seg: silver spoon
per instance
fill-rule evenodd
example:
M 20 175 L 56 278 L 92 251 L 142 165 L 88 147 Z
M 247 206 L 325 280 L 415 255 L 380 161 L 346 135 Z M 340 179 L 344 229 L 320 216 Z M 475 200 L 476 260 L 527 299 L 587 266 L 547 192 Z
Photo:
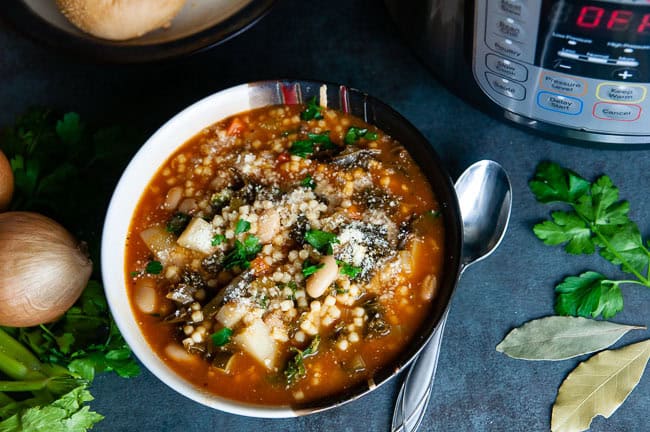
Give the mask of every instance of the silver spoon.
M 512 193 L 509 179 L 505 171 L 498 163 L 488 160 L 483 160 L 472 165 L 464 171 L 455 184 L 463 222 L 463 240 L 460 275 L 471 265 L 489 256 L 501 242 L 507 227 L 511 210 Z M 419 427 L 428 404 L 436 371 L 443 333 L 449 309 L 449 305 L 431 339 L 415 360 L 401 387 L 393 414 L 392 432 L 414 432 Z

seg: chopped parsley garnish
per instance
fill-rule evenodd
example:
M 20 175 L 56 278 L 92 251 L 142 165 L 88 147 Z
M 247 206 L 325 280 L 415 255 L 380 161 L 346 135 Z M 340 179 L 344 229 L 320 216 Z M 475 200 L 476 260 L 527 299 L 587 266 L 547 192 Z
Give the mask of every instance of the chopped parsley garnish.
M 304 364 L 304 360 L 309 357 L 317 354 L 320 341 L 320 336 L 316 335 L 305 350 L 301 350 L 295 347 L 291 347 L 290 350 L 296 353 L 294 357 L 289 360 L 284 372 L 288 384 L 291 385 L 306 376 L 306 369 Z
M 154 274 L 156 275 L 161 273 L 163 268 L 163 265 L 158 261 L 153 260 L 155 261 L 151 261 L 147 264 L 145 269 L 146 273 L 150 274 Z
M 307 175 L 300 183 L 301 186 L 309 188 L 313 190 L 316 186 L 316 184 L 311 175 Z
M 188 214 L 177 212 L 171 217 L 167 223 L 166 228 L 167 231 L 176 235 L 180 235 L 185 229 L 189 223 L 191 218 Z
M 364 138 L 370 141 L 378 140 L 378 134 L 370 131 L 366 128 L 350 127 L 347 132 L 344 138 L 344 142 L 349 145 L 354 143 L 360 139 L 360 138 Z
M 314 143 L 309 140 L 303 140 L 301 141 L 297 141 L 293 143 L 289 149 L 289 152 L 294 155 L 304 158 L 313 153 L 314 153 Z
M 332 246 L 334 244 L 339 243 L 339 241 L 335 234 L 323 231 L 317 230 L 307 230 L 304 236 L 304 240 L 321 253 L 326 255 L 330 255 L 333 253 Z
M 211 335 L 211 338 L 214 345 L 219 347 L 224 345 L 229 342 L 233 332 L 231 328 L 225 327 Z
M 321 112 L 323 108 L 318 104 L 315 95 L 307 103 L 307 108 L 302 112 L 300 116 L 302 120 L 306 120 L 307 121 L 317 119 L 322 119 L 323 117 L 322 112 Z
M 307 134 L 308 139 L 304 140 L 295 141 L 288 150 L 293 155 L 305 158 L 311 154 L 313 154 L 322 151 L 336 148 L 336 145 L 331 140 L 329 136 L 329 132 L 325 132 L 320 134 L 310 133 Z
M 245 269 L 250 267 L 250 261 L 254 259 L 257 254 L 261 251 L 262 247 L 259 243 L 259 239 L 255 236 L 249 235 L 243 242 L 236 240 L 233 248 L 226 256 L 224 260 L 224 268 L 229 269 L 236 266 Z
M 351 279 L 354 279 L 359 276 L 362 272 L 362 268 L 354 266 L 345 262 L 337 260 L 337 263 L 339 267 L 339 273 L 343 275 L 347 276 Z
M 140 275 L 142 273 L 138 271 L 134 271 L 130 272 L 130 274 L 131 277 L 136 277 Z
M 217 246 L 224 242 L 226 238 L 225 237 L 223 234 L 217 234 L 212 238 L 211 243 L 212 246 Z
M 237 222 L 234 233 L 237 235 L 246 232 L 250 229 L 251 225 L 248 221 L 241 219 L 240 218 Z
M 308 260 L 306 260 L 303 264 L 303 268 L 302 270 L 303 276 L 307 277 L 313 274 L 318 270 L 324 266 L 324 264 L 322 263 L 315 264 Z

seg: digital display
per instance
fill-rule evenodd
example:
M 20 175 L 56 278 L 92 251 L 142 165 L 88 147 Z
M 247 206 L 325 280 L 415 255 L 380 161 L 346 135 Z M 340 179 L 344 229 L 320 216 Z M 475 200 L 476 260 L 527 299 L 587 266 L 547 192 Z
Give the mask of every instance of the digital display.
M 609 10 L 603 7 L 590 5 L 585 5 L 580 8 L 575 24 L 579 27 L 585 29 L 605 29 L 614 32 L 630 32 L 640 34 L 650 34 L 650 13 L 643 14 L 634 12 L 630 10 L 620 9 Z
M 560 69 L 567 73 L 596 78 L 647 82 L 650 71 L 650 2 L 635 4 L 618 2 L 565 0 L 543 0 L 540 16 L 536 62 L 545 68 Z
M 617 40 L 623 40 L 627 41 L 644 39 L 650 42 L 650 6 L 604 3 L 606 2 L 593 2 L 545 0 L 543 8 L 548 12 L 545 16 L 549 28 L 559 27 L 563 31 L 575 31 L 581 34 L 599 34 L 603 37 L 607 37 Z

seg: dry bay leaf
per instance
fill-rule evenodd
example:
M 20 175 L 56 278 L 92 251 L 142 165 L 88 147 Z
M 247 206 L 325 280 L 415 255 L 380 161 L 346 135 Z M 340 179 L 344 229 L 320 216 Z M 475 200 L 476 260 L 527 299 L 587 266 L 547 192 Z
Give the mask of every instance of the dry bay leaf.
M 496 348 L 497 351 L 502 352 L 513 358 L 529 360 L 562 360 L 597 351 L 604 349 L 613 344 L 629 331 L 635 329 L 645 329 L 645 327 L 633 326 L 618 324 L 605 321 L 598 321 L 579 317 L 561 316 L 551 316 L 531 321 L 518 328 L 513 329 Z
M 608 419 L 625 400 L 639 382 L 650 357 L 650 339 L 615 350 L 604 351 L 579 364 L 567 377 L 559 388 L 557 397 L 552 411 L 551 428 L 552 432 L 575 432 L 587 430 L 596 415 L 601 415 Z

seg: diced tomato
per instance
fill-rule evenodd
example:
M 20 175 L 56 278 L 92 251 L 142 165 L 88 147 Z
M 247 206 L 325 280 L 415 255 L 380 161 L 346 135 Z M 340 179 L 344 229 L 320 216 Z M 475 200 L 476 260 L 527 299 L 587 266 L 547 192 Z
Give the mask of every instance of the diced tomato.
M 244 131 L 245 126 L 244 122 L 239 118 L 235 117 L 232 121 L 227 130 L 227 134 L 232 136 L 233 135 L 237 135 Z
M 286 152 L 283 152 L 278 155 L 277 160 L 280 163 L 287 162 L 291 160 L 291 158 L 290 154 Z
M 268 272 L 271 268 L 266 262 L 263 257 L 259 256 L 258 256 L 250 262 L 250 267 L 255 271 L 255 275 L 262 275 Z

